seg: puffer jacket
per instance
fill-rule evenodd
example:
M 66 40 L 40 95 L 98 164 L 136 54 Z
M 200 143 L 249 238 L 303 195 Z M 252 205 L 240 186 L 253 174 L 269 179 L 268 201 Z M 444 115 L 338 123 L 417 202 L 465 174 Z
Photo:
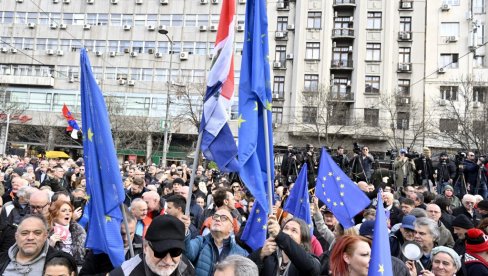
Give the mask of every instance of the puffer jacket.
M 220 256 L 211 234 L 204 236 L 199 236 L 193 239 L 191 239 L 189 234 L 185 238 L 185 255 L 192 263 L 195 267 L 196 275 L 200 276 L 209 275 L 213 275 L 214 269 L 214 264 L 223 259 L 229 255 L 239 255 L 247 257 L 249 253 L 238 245 L 233 236 L 224 241 L 224 248 Z

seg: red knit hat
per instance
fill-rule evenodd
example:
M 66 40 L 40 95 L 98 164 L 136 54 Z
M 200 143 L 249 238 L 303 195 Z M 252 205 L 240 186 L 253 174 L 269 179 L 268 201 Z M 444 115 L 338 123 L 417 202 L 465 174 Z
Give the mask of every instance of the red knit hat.
M 468 253 L 472 252 L 473 253 L 487 252 L 488 250 L 488 236 L 484 234 L 482 230 L 475 228 L 471 228 L 473 229 L 469 229 L 466 233 L 466 252 Z

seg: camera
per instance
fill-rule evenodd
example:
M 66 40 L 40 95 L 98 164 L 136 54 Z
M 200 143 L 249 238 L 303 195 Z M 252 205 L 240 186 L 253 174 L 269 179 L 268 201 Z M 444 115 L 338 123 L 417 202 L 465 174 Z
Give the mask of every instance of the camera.
M 363 146 L 360 145 L 356 142 L 354 142 L 353 145 L 353 151 L 354 153 L 359 155 L 360 153 L 361 155 L 361 150 Z
M 409 151 L 405 156 L 411 160 L 418 158 L 420 158 L 420 154 L 417 152 L 411 152 Z
M 463 162 L 464 162 L 464 161 L 466 157 L 467 156 L 465 152 L 459 151 L 458 152 L 455 156 L 455 160 L 457 164 L 459 164 Z
M 398 151 L 395 149 L 391 149 L 387 150 L 385 154 L 390 157 L 390 160 L 394 160 L 397 156 L 398 155 Z

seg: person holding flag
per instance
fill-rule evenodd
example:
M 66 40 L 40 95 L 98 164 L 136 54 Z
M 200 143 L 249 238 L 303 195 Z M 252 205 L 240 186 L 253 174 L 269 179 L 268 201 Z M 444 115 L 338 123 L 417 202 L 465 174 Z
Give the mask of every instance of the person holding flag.
M 373 240 L 371 252 L 371 259 L 368 272 L 368 275 L 373 276 L 393 275 L 392 272 L 392 266 L 390 248 L 388 227 L 387 226 L 387 220 L 383 204 L 382 193 L 381 189 L 377 196 L 377 203 L 376 218 L 374 226 Z

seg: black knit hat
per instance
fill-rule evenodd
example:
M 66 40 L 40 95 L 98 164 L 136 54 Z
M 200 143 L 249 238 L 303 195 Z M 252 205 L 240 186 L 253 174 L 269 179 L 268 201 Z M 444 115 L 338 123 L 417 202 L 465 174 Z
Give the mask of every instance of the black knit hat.
M 479 202 L 478 201 L 477 208 L 485 211 L 488 211 L 488 200 L 484 199 L 486 200 L 483 200 Z
M 469 229 L 474 228 L 474 224 L 473 223 L 466 215 L 462 214 L 461 214 L 457 216 L 456 217 L 453 221 L 452 224 L 453 227 L 457 227 L 465 229 Z
M 153 219 L 146 232 L 145 239 L 150 242 L 150 245 L 153 250 L 157 252 L 163 252 L 175 248 L 185 249 L 185 245 L 184 241 L 185 237 L 185 226 L 182 221 L 175 217 L 170 215 L 160 215 Z

